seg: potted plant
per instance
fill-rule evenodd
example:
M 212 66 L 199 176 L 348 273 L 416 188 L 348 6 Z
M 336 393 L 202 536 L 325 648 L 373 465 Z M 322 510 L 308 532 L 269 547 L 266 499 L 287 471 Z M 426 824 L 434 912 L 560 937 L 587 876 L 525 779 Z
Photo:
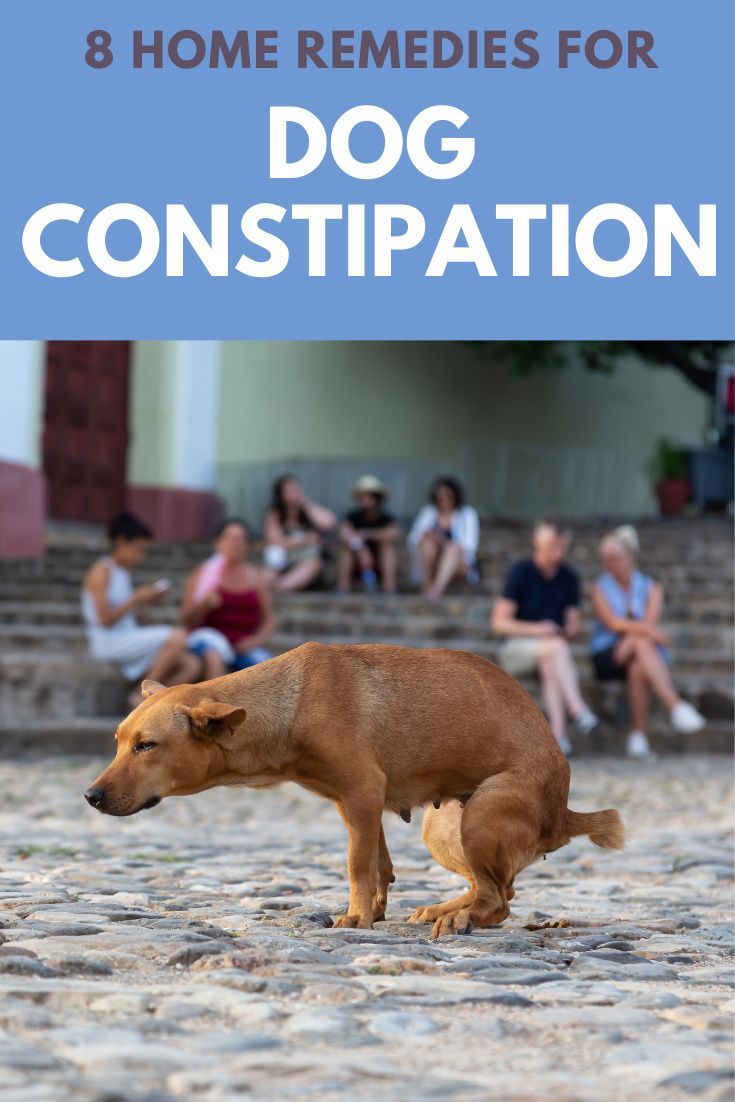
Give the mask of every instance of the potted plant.
M 661 513 L 665 516 L 680 516 L 691 497 L 691 485 L 689 475 L 689 458 L 686 450 L 673 444 L 663 437 L 659 442 L 652 458 L 651 467 L 655 490 Z

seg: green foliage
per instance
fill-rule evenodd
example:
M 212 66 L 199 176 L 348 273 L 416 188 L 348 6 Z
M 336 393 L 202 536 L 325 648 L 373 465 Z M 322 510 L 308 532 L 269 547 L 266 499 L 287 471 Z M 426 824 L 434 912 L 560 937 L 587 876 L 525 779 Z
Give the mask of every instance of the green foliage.
M 526 375 L 539 370 L 559 370 L 580 359 L 588 370 L 606 373 L 614 372 L 619 363 L 633 354 L 651 368 L 667 368 L 677 370 L 696 388 L 710 395 L 714 395 L 718 366 L 728 356 L 732 358 L 733 344 L 726 341 L 691 341 L 687 342 L 653 341 L 625 342 L 621 341 L 535 342 L 520 341 L 516 342 L 476 342 L 477 351 L 496 362 L 510 365 L 518 374 Z
M 662 438 L 658 443 L 651 460 L 650 467 L 651 478 L 656 482 L 665 479 L 677 479 L 686 478 L 688 474 L 688 457 L 686 451 L 674 445 L 667 438 Z

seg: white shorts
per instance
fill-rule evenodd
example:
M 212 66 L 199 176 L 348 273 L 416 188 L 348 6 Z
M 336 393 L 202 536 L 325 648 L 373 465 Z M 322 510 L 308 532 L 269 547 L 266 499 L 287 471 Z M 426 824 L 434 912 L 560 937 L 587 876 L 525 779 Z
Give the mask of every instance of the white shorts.
M 216 629 L 209 627 L 202 627 L 194 630 L 187 635 L 187 648 L 196 654 L 201 654 L 210 649 L 215 651 L 226 665 L 231 665 L 235 659 L 235 651 L 225 636 Z
M 119 632 L 107 629 L 95 629 L 90 638 L 90 644 L 93 657 L 98 660 L 110 662 L 119 666 L 126 679 L 136 681 L 151 668 L 161 648 L 165 645 L 174 629 L 170 626 L 162 625 L 151 625 L 125 629 Z
M 538 667 L 539 653 L 543 641 L 540 637 L 522 636 L 508 638 L 501 646 L 499 654 L 499 663 L 512 677 L 518 677 L 535 673 Z

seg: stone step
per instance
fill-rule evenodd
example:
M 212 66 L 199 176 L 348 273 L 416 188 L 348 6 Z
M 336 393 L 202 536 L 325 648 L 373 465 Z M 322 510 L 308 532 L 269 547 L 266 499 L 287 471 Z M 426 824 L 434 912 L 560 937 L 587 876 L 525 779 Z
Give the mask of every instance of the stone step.
M 492 601 L 484 594 L 451 591 L 438 602 L 427 601 L 418 594 L 402 593 L 396 596 L 379 595 L 372 596 L 361 593 L 343 595 L 326 592 L 276 595 L 276 605 L 280 617 L 325 617 L 332 615 L 363 619 L 378 617 L 392 622 L 412 618 L 432 620 L 450 620 L 477 623 L 487 627 Z M 666 624 L 712 624 L 732 625 L 734 616 L 732 601 L 724 599 L 722 589 L 718 586 L 710 597 L 699 592 L 693 597 L 687 588 L 677 599 L 668 592 L 665 607 Z M 173 613 L 178 607 L 174 604 L 169 606 Z
M 732 577 L 733 535 L 730 521 L 723 521 L 693 525 L 679 529 L 660 524 L 641 530 L 643 553 L 642 560 L 646 569 L 664 578 L 715 568 L 720 576 Z M 79 581 L 92 561 L 107 550 L 105 541 L 82 541 L 59 545 L 51 543 L 43 560 L 20 559 L 0 561 L 0 580 L 9 581 L 27 578 L 56 577 Z M 483 527 L 479 551 L 479 556 L 486 574 L 505 573 L 510 561 L 528 555 L 528 529 L 498 527 L 491 525 Z M 153 543 L 148 555 L 145 568 L 155 576 L 163 574 L 179 576 L 191 570 L 211 552 L 210 543 Z M 585 576 L 597 570 L 597 548 L 600 537 L 607 528 L 581 529 L 571 548 L 570 560 Z M 405 545 L 400 544 L 402 571 L 407 570 L 408 554 Z M 257 559 L 263 545 L 256 540 L 254 554 Z M 334 557 L 334 539 L 332 539 L 332 562 Z
M 112 757 L 114 753 L 114 733 L 122 715 L 87 718 L 60 718 L 8 721 L 0 719 L 0 760 L 35 754 L 59 756 L 86 754 Z
M 374 614 L 358 618 L 328 613 L 323 616 L 291 614 L 285 610 L 278 615 L 278 639 L 366 642 L 404 642 L 413 646 L 452 646 L 463 649 L 473 649 L 492 658 L 497 651 L 498 640 L 489 634 L 486 615 L 476 620 L 411 616 L 400 618 Z M 732 630 L 725 626 L 714 628 L 708 625 L 667 624 L 678 666 L 705 666 L 725 672 L 731 670 L 734 656 Z M 86 634 L 78 616 L 73 623 L 4 623 L 0 614 L 0 651 L 29 650 L 40 653 L 54 651 L 78 652 L 87 649 Z M 572 649 L 580 660 L 588 654 L 585 632 L 582 638 Z M 173 618 L 162 618 L 156 622 L 174 622 Z
M 708 578 L 715 570 L 719 577 L 732 579 L 733 575 L 733 545 L 729 543 L 708 556 L 663 558 L 647 557 L 642 561 L 642 568 L 663 580 L 680 577 Z M 67 581 L 78 585 L 94 560 L 94 556 L 86 556 L 78 562 L 52 559 L 4 561 L 0 563 L 0 579 L 4 583 L 49 580 Z M 183 579 L 207 556 L 195 557 L 191 561 L 171 556 L 154 556 L 149 554 L 138 573 L 142 576 L 159 577 L 163 575 Z M 528 557 L 528 548 L 500 549 L 494 553 L 481 548 L 479 557 L 482 575 L 505 574 L 510 564 L 516 560 Z M 597 555 L 570 555 L 570 563 L 585 578 L 592 577 L 600 569 Z M 410 560 L 407 550 L 401 546 L 399 550 L 399 572 L 408 573 Z M 333 553 L 326 559 L 328 570 L 333 572 L 336 560 Z M 261 557 L 254 553 L 253 561 L 261 561 Z
M 401 637 L 426 639 L 433 642 L 460 639 L 484 643 L 493 638 L 489 630 L 488 609 L 486 605 L 476 613 L 463 616 L 411 615 L 399 616 L 368 612 L 358 617 L 335 611 L 320 612 L 302 611 L 287 607 L 278 610 L 278 631 L 311 638 L 315 636 L 340 636 L 380 640 Z M 729 659 L 733 654 L 733 638 L 731 626 L 667 621 L 665 626 L 672 638 L 675 651 L 709 651 Z M 580 653 L 586 653 L 586 640 L 592 625 L 589 619 L 583 617 L 583 639 L 577 648 Z
M 123 715 L 86 718 L 61 718 L 8 721 L 0 721 L 0 759 L 16 758 L 27 755 L 92 755 L 112 758 L 114 751 L 113 734 Z M 694 736 L 670 735 L 662 722 L 652 725 L 649 735 L 653 751 L 660 755 L 673 754 L 732 753 L 732 723 L 727 721 L 711 721 L 702 733 Z M 575 756 L 606 755 L 623 756 L 625 751 L 625 728 L 607 723 L 590 736 L 581 737 L 571 733 Z
M 731 570 L 733 540 L 717 541 L 699 546 L 653 549 L 642 556 L 643 566 L 651 572 L 712 567 Z M 47 555 L 40 559 L 26 559 L 4 560 L 0 563 L 0 575 L 9 579 L 27 577 L 47 573 L 58 576 L 81 577 L 99 554 L 85 550 L 73 555 Z M 181 573 L 189 572 L 211 554 L 211 547 L 198 549 L 194 554 L 175 547 L 159 547 L 148 552 L 145 562 L 147 569 L 159 571 L 168 569 Z M 494 569 L 507 567 L 508 563 L 529 554 L 528 544 L 508 545 L 502 542 L 492 544 L 482 541 L 477 554 L 481 562 Z M 569 562 L 583 572 L 599 568 L 597 545 L 572 545 Z M 405 543 L 400 542 L 398 548 L 402 562 L 408 562 L 409 556 Z M 337 544 L 333 541 L 328 547 L 328 557 L 333 559 Z M 254 560 L 261 558 L 262 546 L 256 545 L 253 549 Z
M 105 539 L 54 532 L 45 560 L 0 561 L 0 733 L 14 734 L 8 745 L 23 746 L 22 736 L 47 753 L 55 736 L 81 748 L 94 748 L 101 731 L 109 731 L 115 720 L 101 719 L 123 713 L 127 688 L 117 669 L 90 660 L 79 612 L 79 584 L 90 562 L 105 550 Z M 639 526 L 646 567 L 664 583 L 667 596 L 666 619 L 675 641 L 675 676 L 679 688 L 712 719 L 707 736 L 713 743 L 664 742 L 665 749 L 726 749 L 732 746 L 733 566 L 732 523 L 727 517 L 693 521 L 645 522 Z M 339 596 L 327 590 L 277 596 L 279 628 L 272 648 L 279 653 L 308 639 L 349 642 L 388 641 L 421 647 L 443 645 L 472 650 L 492 659 L 497 655 L 497 642 L 487 632 L 490 603 L 500 590 L 509 562 L 528 553 L 528 525 L 500 522 L 483 523 L 481 544 L 482 582 L 477 588 L 455 587 L 439 602 L 429 603 L 409 587 L 408 554 L 401 548 L 401 594 L 396 597 L 372 596 L 359 592 Z M 194 544 L 154 544 L 145 565 L 135 576 L 140 584 L 165 575 L 174 582 L 169 600 L 150 610 L 150 621 L 174 623 L 185 575 L 211 551 L 208 541 Z M 577 647 L 586 695 L 606 722 L 594 745 L 620 753 L 620 733 L 626 726 L 623 686 L 595 683 L 583 643 Z M 597 544 L 608 523 L 579 524 L 570 559 L 588 583 L 597 572 Z M 668 725 L 659 711 L 651 730 L 663 739 Z M 327 585 L 334 579 L 334 557 L 324 574 Z M 525 685 L 536 695 L 539 686 L 532 678 Z
M 28 650 L 0 653 L 0 723 L 19 716 L 25 721 L 59 718 L 90 718 L 100 715 L 114 715 L 124 713 L 127 686 L 117 669 L 111 665 L 96 662 L 82 649 L 76 654 L 67 651 L 43 652 Z M 692 700 L 709 719 L 730 719 L 733 715 L 733 686 L 730 668 L 723 671 L 705 663 L 692 667 L 678 661 L 675 670 L 676 683 L 683 695 Z M 583 690 L 592 705 L 603 715 L 615 716 L 625 693 L 621 684 L 597 683 L 586 660 L 581 663 Z M 280 635 L 274 640 L 271 649 L 280 654 L 304 641 Z M 467 643 L 467 648 L 486 657 L 493 658 L 494 650 L 490 644 L 484 647 Z M 538 687 L 536 679 L 520 679 L 527 689 L 537 696 Z M 415 645 L 426 646 L 425 642 L 412 640 Z M 401 640 L 407 646 L 410 640 Z
M 6 723 L 12 718 L 30 722 L 40 719 L 48 720 L 56 718 L 90 718 L 102 715 L 116 715 L 124 713 L 128 687 L 117 668 L 105 663 L 97 663 L 85 653 L 74 655 L 66 652 L 52 653 L 39 653 L 30 650 L 23 652 L 0 652 L 0 723 Z
M 470 638 L 460 635 L 454 636 L 450 639 L 434 640 L 406 635 L 383 636 L 378 639 L 367 638 L 359 631 L 346 635 L 325 633 L 314 640 L 318 642 L 348 644 L 374 643 L 379 642 L 423 649 L 437 646 L 457 650 L 466 650 L 493 661 L 497 660 L 499 641 L 493 638 Z M 678 675 L 710 675 L 717 678 L 727 678 L 732 676 L 732 657 L 719 651 L 711 652 L 681 651 L 676 654 L 676 669 Z M 301 645 L 305 640 L 301 635 L 294 636 L 279 630 L 269 645 L 280 652 Z M 572 649 L 579 664 L 585 665 L 588 661 L 588 653 L 584 644 L 577 644 Z
M 675 609 L 676 618 L 688 617 L 687 610 L 692 609 L 692 614 L 700 618 L 711 615 L 719 619 L 726 617 L 732 620 L 732 583 L 711 575 L 696 582 L 686 579 L 664 582 L 667 609 Z M 66 603 L 71 606 L 79 607 L 80 585 L 66 581 L 51 582 L 40 580 L 34 583 L 15 584 L 0 581 L 0 607 L 22 601 L 34 606 L 50 603 Z M 452 598 L 473 598 L 489 602 L 502 593 L 503 575 L 490 578 L 484 578 L 477 587 L 470 588 L 464 585 L 452 585 L 447 595 Z M 379 600 L 386 601 L 384 596 L 370 597 L 357 591 L 351 597 L 362 602 L 364 607 Z M 343 598 L 327 589 L 316 590 L 308 596 L 327 598 L 331 601 L 339 601 Z M 183 586 L 173 577 L 171 596 L 174 604 L 180 600 Z M 154 580 L 161 575 L 141 573 L 135 580 L 141 585 Z M 401 597 L 418 596 L 414 587 L 400 585 Z M 171 608 L 172 600 L 166 605 Z
M 702 544 L 725 543 L 732 539 L 732 520 L 725 515 L 676 520 L 653 518 L 638 520 L 635 524 L 643 548 L 649 553 L 664 552 L 671 547 L 699 548 Z M 70 556 L 84 552 L 95 554 L 104 553 L 108 545 L 104 532 L 93 534 L 48 532 L 47 536 L 46 555 Z M 490 545 L 525 546 L 529 540 L 532 525 L 524 521 L 516 522 L 494 518 L 483 517 L 480 523 L 481 543 Z M 581 545 L 595 544 L 618 523 L 608 520 L 578 521 L 573 524 L 574 543 Z M 153 540 L 150 553 L 173 550 L 180 554 L 193 556 L 207 551 L 212 544 L 207 539 L 188 541 Z M 252 530 L 255 543 L 260 539 L 261 535 L 256 524 Z M 410 527 L 411 519 L 404 518 L 400 524 L 406 530 Z
M 314 592 L 277 595 L 275 600 L 281 623 L 292 622 L 308 634 L 324 622 L 342 619 L 389 626 L 405 621 L 465 623 L 486 631 L 491 603 L 485 595 L 452 592 L 437 602 L 429 602 L 417 594 L 402 594 L 395 596 L 372 596 L 361 593 L 346 595 L 318 591 Z M 47 600 L 27 598 L 0 601 L 0 624 L 56 624 L 79 625 L 81 621 L 78 591 L 61 599 Z M 666 601 L 666 621 L 676 632 L 701 627 L 717 631 L 718 625 L 728 629 L 733 623 L 733 602 L 724 600 L 719 589 L 715 596 Z M 151 607 L 146 614 L 152 622 L 175 622 L 178 615 L 177 601 L 167 601 Z

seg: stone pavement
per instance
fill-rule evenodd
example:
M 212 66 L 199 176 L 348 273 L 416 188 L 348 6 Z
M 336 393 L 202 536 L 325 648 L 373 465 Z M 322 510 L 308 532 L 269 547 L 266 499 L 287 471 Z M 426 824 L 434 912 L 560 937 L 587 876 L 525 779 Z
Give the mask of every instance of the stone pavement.
M 99 771 L 98 759 L 0 762 L 0 1102 L 182 1102 L 230 1102 L 240 1098 L 422 1102 L 433 1099 L 591 1102 L 696 1098 L 716 1102 L 731 1100 L 732 969 L 731 764 L 727 758 L 689 755 L 645 765 L 596 758 L 574 764 L 573 808 L 619 807 L 631 833 L 629 848 L 622 854 L 597 850 L 582 838 L 521 874 L 512 915 L 503 927 L 431 943 L 427 927 L 406 924 L 413 907 L 454 894 L 460 880 L 434 865 L 420 842 L 420 815 L 410 826 L 387 816 L 388 837 L 397 875 L 386 922 L 372 931 L 330 930 L 330 915 L 345 909 L 344 830 L 334 808 L 291 786 L 262 793 L 222 789 L 168 803 L 130 820 L 105 819 L 86 807 L 80 794 Z

